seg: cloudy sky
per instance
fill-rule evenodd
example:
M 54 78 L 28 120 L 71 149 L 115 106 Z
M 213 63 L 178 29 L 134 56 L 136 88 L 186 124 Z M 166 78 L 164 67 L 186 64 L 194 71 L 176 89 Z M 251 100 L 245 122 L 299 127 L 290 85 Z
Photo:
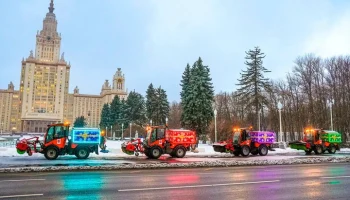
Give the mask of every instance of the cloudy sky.
M 154 0 L 55 0 L 55 11 L 58 22 L 58 30 L 62 35 L 62 45 L 61 52 L 65 52 L 65 59 L 71 62 L 70 92 L 78 85 L 81 94 L 98 94 L 105 79 L 111 80 L 114 73 L 120 66 L 125 74 L 127 87 L 129 91 L 134 89 L 144 95 L 148 85 L 152 82 L 156 86 L 162 86 L 167 92 L 170 101 L 179 100 L 179 93 L 181 89 L 179 85 L 182 73 L 187 63 L 193 64 L 201 55 L 205 65 L 209 65 L 216 92 L 225 91 L 233 91 L 241 70 L 245 68 L 244 62 L 245 52 L 257 45 L 267 54 L 264 63 L 265 67 L 271 70 L 269 77 L 273 79 L 283 79 L 292 69 L 294 60 L 298 56 L 310 53 L 325 57 L 343 54 L 350 54 L 350 1 L 344 0 L 264 0 Z M 42 28 L 42 21 L 48 11 L 49 0 L 0 0 L 0 53 L 1 57 L 0 70 L 0 88 L 5 89 L 11 80 L 18 90 L 19 84 L 21 60 L 29 55 L 29 51 L 35 49 L 35 38 L 37 31 Z

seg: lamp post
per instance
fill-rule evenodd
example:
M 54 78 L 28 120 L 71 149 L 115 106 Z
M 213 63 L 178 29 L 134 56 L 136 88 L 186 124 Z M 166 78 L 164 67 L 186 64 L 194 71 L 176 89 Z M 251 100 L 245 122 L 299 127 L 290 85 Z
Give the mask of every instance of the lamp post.
M 113 135 L 113 140 L 115 140 L 115 132 L 113 132 L 112 125 L 111 126 L 111 135 Z
M 280 128 L 279 141 L 282 142 L 282 124 L 281 113 L 282 105 L 279 101 L 277 107 L 278 105 L 279 117 Z
M 168 125 L 168 117 L 166 117 L 166 128 Z
M 106 125 L 106 136 L 108 139 L 108 127 Z
M 215 107 L 214 114 L 214 120 L 215 134 L 215 142 L 217 142 L 217 124 L 216 120 L 217 116 L 217 111 Z
M 150 126 L 152 126 L 152 118 L 150 121 Z
M 1 136 L 3 132 L 3 128 L 4 122 L 2 122 L 0 123 L 1 125 Z
M 123 133 L 124 123 L 122 123 L 122 130 L 121 139 L 123 139 Z
M 328 100 L 327 99 L 327 104 L 328 104 L 330 108 L 330 112 L 331 124 L 331 129 L 333 132 L 333 125 L 332 110 L 332 106 L 334 102 L 334 100 L 332 99 Z
M 258 128 L 260 132 L 261 130 L 261 120 L 260 119 L 261 113 L 260 109 L 258 112 Z
M 131 139 L 132 127 L 132 122 L 130 122 L 130 141 Z

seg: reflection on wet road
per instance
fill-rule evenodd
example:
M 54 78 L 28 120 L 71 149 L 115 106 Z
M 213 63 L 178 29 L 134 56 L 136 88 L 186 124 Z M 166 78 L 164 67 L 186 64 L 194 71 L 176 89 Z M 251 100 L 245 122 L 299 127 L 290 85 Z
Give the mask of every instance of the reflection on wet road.
M 306 199 L 349 199 L 350 165 L 346 164 L 324 164 L 320 165 L 265 166 L 247 167 L 213 168 L 179 169 L 137 170 L 109 171 L 105 172 L 101 171 L 34 173 L 8 174 L 0 174 L 0 198 L 20 197 L 26 199 L 50 198 L 59 199 L 157 199 L 165 200 L 202 199 Z

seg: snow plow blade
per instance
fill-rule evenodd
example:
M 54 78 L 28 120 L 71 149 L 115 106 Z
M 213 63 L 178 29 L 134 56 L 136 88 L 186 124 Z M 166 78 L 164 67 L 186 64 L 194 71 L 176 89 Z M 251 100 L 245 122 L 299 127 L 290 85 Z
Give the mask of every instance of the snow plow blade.
M 297 141 L 293 141 L 295 142 L 290 142 L 289 144 L 290 148 L 300 150 L 307 150 L 306 145 L 306 143 L 305 142 Z

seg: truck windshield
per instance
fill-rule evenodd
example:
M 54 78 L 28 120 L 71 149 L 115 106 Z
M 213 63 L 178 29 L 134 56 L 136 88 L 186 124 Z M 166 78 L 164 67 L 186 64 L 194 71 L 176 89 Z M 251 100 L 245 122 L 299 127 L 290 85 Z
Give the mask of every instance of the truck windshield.
M 235 132 L 233 136 L 233 142 L 234 144 L 238 144 L 239 142 L 240 136 L 240 132 Z
M 304 135 L 305 139 L 304 137 L 305 141 L 310 141 L 308 142 L 313 141 L 313 132 L 305 132 Z

